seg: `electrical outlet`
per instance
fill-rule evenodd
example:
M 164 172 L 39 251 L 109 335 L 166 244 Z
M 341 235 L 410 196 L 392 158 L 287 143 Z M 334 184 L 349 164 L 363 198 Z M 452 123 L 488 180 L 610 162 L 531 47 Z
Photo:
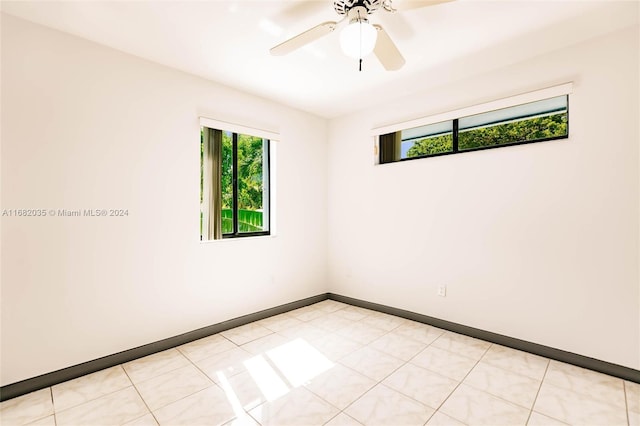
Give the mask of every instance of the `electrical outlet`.
M 438 288 L 438 295 L 442 297 L 446 297 L 446 286 L 444 285 L 439 285 Z

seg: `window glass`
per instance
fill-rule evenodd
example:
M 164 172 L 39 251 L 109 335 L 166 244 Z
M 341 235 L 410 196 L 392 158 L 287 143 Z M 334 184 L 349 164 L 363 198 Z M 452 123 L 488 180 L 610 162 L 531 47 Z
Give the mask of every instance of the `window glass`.
M 226 131 L 222 131 L 222 155 L 221 178 L 222 204 L 222 208 L 221 212 L 222 218 L 222 234 L 233 233 L 233 218 L 234 214 L 233 193 L 233 133 Z
M 204 127 L 201 132 L 200 153 L 201 170 L 200 175 L 200 240 L 209 240 L 256 235 L 268 235 L 270 222 L 269 209 L 269 153 L 270 141 L 258 137 Z
M 379 142 L 380 150 L 380 162 L 384 163 L 425 156 L 451 152 L 453 149 L 453 121 L 448 121 L 437 123 L 404 130 L 380 136 Z
M 451 120 L 403 130 L 379 136 L 379 164 L 425 157 L 457 153 L 482 149 L 563 138 L 568 138 L 568 95 L 556 97 Z
M 493 146 L 548 139 L 567 135 L 567 96 L 553 98 L 489 112 L 466 117 L 459 119 L 458 145 L 460 150 L 466 150 Z
M 402 139 L 401 158 L 404 159 L 449 152 L 453 150 L 453 121 L 448 121 L 432 124 L 402 131 Z
M 264 176 L 264 142 L 262 138 L 240 134 L 238 137 L 238 207 L 238 232 L 242 233 L 251 232 L 258 232 L 267 230 L 264 214 L 265 185 Z

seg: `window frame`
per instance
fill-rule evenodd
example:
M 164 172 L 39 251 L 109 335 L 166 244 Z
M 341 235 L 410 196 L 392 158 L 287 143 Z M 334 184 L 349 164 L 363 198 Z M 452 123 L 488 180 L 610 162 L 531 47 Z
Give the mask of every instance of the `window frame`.
M 267 171 L 262 173 L 263 181 L 266 175 L 266 190 L 263 190 L 263 195 L 266 191 L 266 195 L 263 200 L 263 218 L 266 211 L 267 223 L 267 231 L 239 232 L 238 215 L 239 208 L 238 201 L 238 137 L 238 132 L 232 132 L 232 177 L 233 205 L 232 209 L 233 215 L 233 231 L 230 233 L 222 233 L 222 240 L 226 239 L 261 236 L 267 236 L 271 234 L 270 194 L 271 194 L 270 188 L 271 184 L 270 150 L 271 142 L 269 139 L 262 138 L 263 142 L 263 150 L 266 154 L 266 158 L 263 158 L 263 165 L 266 165 Z M 254 137 L 260 136 L 249 135 L 243 132 L 242 134 Z
M 382 161 L 382 149 L 379 149 L 379 155 L 378 164 L 381 165 L 426 158 L 436 157 L 448 155 L 465 153 L 512 146 L 523 145 L 569 138 L 569 94 L 556 96 L 557 97 L 566 96 L 566 112 L 567 118 L 565 135 L 556 136 L 531 140 L 526 140 L 487 146 L 464 149 L 459 149 L 459 120 L 469 117 L 461 117 L 440 122 L 452 121 L 452 149 L 451 151 L 397 159 L 397 160 L 385 162 Z M 506 119 L 504 122 L 491 123 L 491 124 L 500 125 L 500 123 L 507 123 Z M 513 106 L 504 108 L 504 109 L 513 108 Z
M 262 192 L 266 194 L 263 199 L 263 210 L 267 212 L 267 230 L 252 232 L 235 232 L 237 228 L 234 224 L 234 233 L 222 234 L 222 238 L 214 239 L 205 239 L 202 231 L 208 223 L 208 211 L 202 207 L 208 197 L 203 198 L 199 209 L 203 216 L 199 238 L 200 243 L 206 243 L 235 240 L 250 237 L 261 237 L 268 236 L 272 237 L 276 235 L 275 227 L 276 223 L 275 196 L 276 190 L 275 173 L 275 166 L 276 142 L 280 140 L 280 135 L 276 132 L 208 118 L 200 116 L 199 129 L 205 128 L 216 129 L 234 134 L 241 134 L 263 139 L 263 148 L 266 152 L 266 159 L 263 159 L 263 176 L 267 176 L 267 189 Z M 237 146 L 236 144 L 234 164 L 233 168 L 235 177 L 232 184 L 234 188 L 234 221 L 237 221 Z M 203 175 L 202 179 L 201 190 L 206 192 L 206 166 L 202 171 Z M 208 176 L 213 176 L 211 171 Z M 266 166 L 266 174 L 264 169 Z
M 386 125 L 372 129 L 371 134 L 374 138 L 374 165 L 393 164 L 418 159 L 436 157 L 520 145 L 563 139 L 568 139 L 570 134 L 569 120 L 570 110 L 570 95 L 573 91 L 573 82 L 563 84 L 499 99 L 481 104 L 478 104 L 425 117 L 418 118 L 404 122 Z M 521 141 L 467 149 L 459 149 L 459 120 L 471 116 L 532 103 L 562 96 L 566 97 L 567 131 L 565 135 L 539 139 Z M 453 132 L 453 145 L 451 151 L 417 156 L 408 158 L 402 158 L 389 162 L 382 162 L 382 148 L 380 144 L 380 137 L 392 133 L 443 122 L 452 122 Z

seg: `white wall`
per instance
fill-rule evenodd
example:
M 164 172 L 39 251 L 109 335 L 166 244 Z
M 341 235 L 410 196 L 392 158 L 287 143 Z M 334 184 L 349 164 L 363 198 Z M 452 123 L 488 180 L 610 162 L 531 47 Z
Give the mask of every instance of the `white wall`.
M 329 122 L 329 279 L 331 292 L 389 305 L 635 368 L 640 368 L 640 300 L 638 266 L 639 219 L 638 26 L 605 37 L 452 84 Z M 373 166 L 372 128 L 475 104 L 573 80 L 574 92 L 570 97 L 570 139 L 377 166 Z M 435 295 L 439 283 L 448 286 L 446 298 Z
M 402 308 L 640 369 L 639 213 L 638 45 L 636 28 L 406 98 L 397 102 L 332 121 L 327 132 L 326 121 L 67 35 L 2 14 L 1 208 L 128 208 L 128 218 L 2 218 L 1 386 L 252 312 L 328 291 Z M 566 140 L 373 167 L 371 128 L 457 108 L 568 81 L 576 82 L 570 102 L 571 138 Z M 203 244 L 198 241 L 199 115 L 282 132 L 277 151 L 277 237 Z M 437 284 L 448 285 L 447 298 L 436 297 Z
M 121 208 L 130 210 L 127 218 L 2 218 L 2 274 L 1 385 L 5 385 L 277 305 L 326 292 L 326 121 L 321 119 L 64 34 L 2 14 L 2 143 L 1 147 L 2 209 L 72 209 Z M 277 237 L 201 244 L 199 240 L 199 115 L 280 132 L 282 140 L 277 143 Z

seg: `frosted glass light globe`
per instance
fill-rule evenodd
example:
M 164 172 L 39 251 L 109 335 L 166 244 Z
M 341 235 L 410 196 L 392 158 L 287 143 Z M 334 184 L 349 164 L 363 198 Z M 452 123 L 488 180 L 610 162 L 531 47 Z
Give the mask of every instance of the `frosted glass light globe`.
M 374 50 L 377 38 L 377 31 L 374 26 L 367 22 L 363 21 L 357 21 L 350 24 L 341 31 L 340 40 L 341 48 L 346 55 L 356 59 L 363 58 L 368 55 Z

